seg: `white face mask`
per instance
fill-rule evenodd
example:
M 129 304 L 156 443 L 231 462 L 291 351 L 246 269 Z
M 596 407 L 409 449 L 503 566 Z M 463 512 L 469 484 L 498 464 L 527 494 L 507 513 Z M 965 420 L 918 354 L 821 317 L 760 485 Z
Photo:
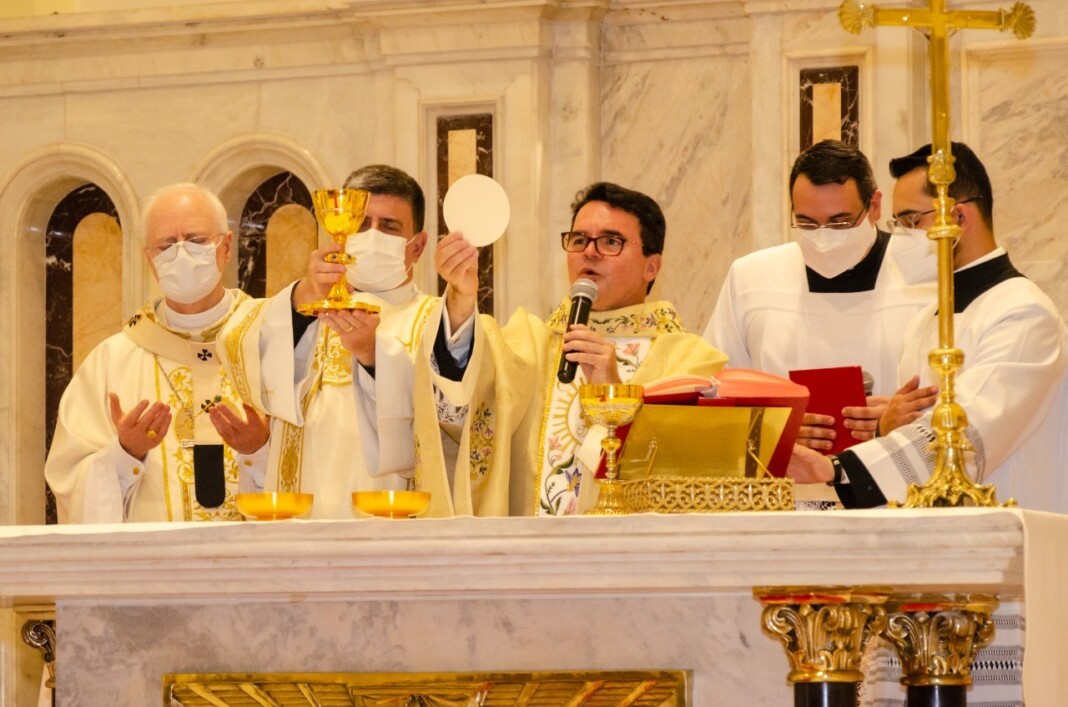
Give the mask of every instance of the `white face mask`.
M 865 218 L 854 227 L 847 229 L 833 229 L 822 227 L 811 230 L 793 228 L 793 234 L 801 249 L 804 261 L 807 266 L 825 278 L 832 278 L 856 266 L 869 251 L 876 238 L 876 230 L 873 224 Z
M 183 304 L 191 304 L 203 298 L 213 291 L 220 282 L 222 274 L 217 265 L 216 252 L 217 244 L 199 245 L 182 241 L 177 243 L 154 259 L 160 288 L 168 299 Z
M 934 281 L 937 277 L 937 244 L 927 237 L 926 230 L 912 228 L 907 229 L 897 225 L 892 233 L 889 249 L 890 254 L 902 274 L 903 278 L 907 284 L 914 284 Z
M 356 262 L 347 266 L 346 276 L 350 285 L 363 292 L 384 292 L 400 286 L 407 278 L 411 268 L 405 265 L 405 251 L 409 241 L 399 236 L 386 234 L 376 229 L 371 229 L 349 237 L 346 241 L 346 252 L 356 258 Z

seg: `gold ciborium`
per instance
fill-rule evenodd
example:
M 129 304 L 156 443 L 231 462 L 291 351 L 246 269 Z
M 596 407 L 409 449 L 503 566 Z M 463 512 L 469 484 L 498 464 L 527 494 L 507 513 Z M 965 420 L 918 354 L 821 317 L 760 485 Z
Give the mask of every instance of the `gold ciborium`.
M 340 247 L 340 251 L 327 254 L 324 261 L 348 266 L 356 260 L 345 249 L 348 237 L 357 232 L 365 218 L 369 195 L 367 191 L 349 188 L 316 190 L 313 194 L 313 203 L 317 220 L 323 228 Z M 325 299 L 298 306 L 298 312 L 307 315 L 313 315 L 324 310 L 346 310 L 359 309 L 377 313 L 380 307 L 356 300 L 349 292 L 346 276 L 343 272 L 338 280 L 333 284 Z
M 617 454 L 622 444 L 616 435 L 617 427 L 631 422 L 643 403 L 643 388 L 639 385 L 615 384 L 584 384 L 579 387 L 579 398 L 582 409 L 589 422 L 605 425 L 607 433 L 601 444 L 605 454 L 606 475 L 600 484 L 597 506 L 586 513 L 596 515 L 621 515 L 627 513 L 618 474 Z

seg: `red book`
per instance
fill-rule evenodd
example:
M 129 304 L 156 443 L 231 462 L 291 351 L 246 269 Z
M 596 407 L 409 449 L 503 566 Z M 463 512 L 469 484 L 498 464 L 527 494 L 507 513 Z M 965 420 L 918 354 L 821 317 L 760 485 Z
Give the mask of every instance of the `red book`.
M 830 449 L 824 454 L 836 454 L 859 442 L 844 425 L 843 408 L 853 406 L 866 406 L 866 400 L 862 370 L 860 366 L 846 366 L 829 368 L 794 370 L 789 372 L 789 379 L 808 388 L 810 395 L 807 412 L 834 417 L 836 437 Z

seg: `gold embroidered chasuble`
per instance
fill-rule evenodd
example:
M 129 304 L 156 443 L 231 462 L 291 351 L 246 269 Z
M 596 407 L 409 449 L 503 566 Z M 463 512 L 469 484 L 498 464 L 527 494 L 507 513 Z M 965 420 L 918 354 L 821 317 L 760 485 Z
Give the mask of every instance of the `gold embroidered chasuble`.
M 351 492 L 355 490 L 404 489 L 407 479 L 392 473 L 379 474 L 377 429 L 374 400 L 365 403 L 372 409 L 365 413 L 354 381 L 353 358 L 333 330 L 322 324 L 316 325 L 314 345 L 305 371 L 294 371 L 291 336 L 288 345 L 289 367 L 276 365 L 261 355 L 261 338 L 271 335 L 268 319 L 292 317 L 289 310 L 290 290 L 279 293 L 274 308 L 263 300 L 250 307 L 223 334 L 225 340 L 224 363 L 254 407 L 271 415 L 271 438 L 265 491 L 313 493 L 315 497 L 309 518 L 352 518 Z M 407 286 L 405 299 L 390 301 L 369 293 L 360 293 L 361 299 L 381 307 L 377 353 L 382 356 L 383 339 L 402 349 L 408 369 L 427 315 L 436 299 Z
M 176 424 L 184 410 L 193 417 L 196 444 L 223 444 L 208 415 L 200 412 L 217 397 L 240 410 L 240 399 L 217 358 L 216 342 L 220 330 L 248 297 L 238 290 L 231 290 L 233 301 L 226 315 L 212 326 L 196 334 L 172 330 L 163 325 L 155 314 L 159 301 L 146 304 L 125 324 L 123 331 L 104 340 L 87 357 L 75 373 L 61 401 L 56 431 L 45 469 L 46 478 L 56 496 L 60 522 L 185 521 L 242 520 L 234 502 L 241 476 L 236 452 L 224 444 L 223 459 L 226 486 L 224 503 L 215 509 L 199 506 L 195 497 L 192 447 L 182 447 L 176 434 Z M 161 443 L 149 452 L 141 464 L 122 451 L 110 413 L 108 392 L 117 393 L 123 412 L 128 412 L 142 400 L 164 402 L 171 407 L 172 424 Z M 125 488 L 116 465 L 128 467 L 130 487 Z
M 520 308 L 503 328 L 487 315 L 477 316 L 469 365 L 461 382 L 448 381 L 435 374 L 428 363 L 441 317 L 440 306 L 432 313 L 416 364 L 414 387 L 415 407 L 416 485 L 432 494 L 430 515 L 522 515 L 575 512 L 583 469 L 576 455 L 588 431 L 580 414 L 576 391 L 585 380 L 580 368 L 572 384 L 561 384 L 555 377 L 571 302 L 565 300 L 544 323 Z M 589 327 L 615 341 L 620 374 L 624 382 L 642 384 L 673 374 L 712 375 L 724 365 L 727 358 L 696 335 L 685 332 L 675 308 L 667 302 L 650 302 L 622 309 L 591 313 Z M 449 404 L 466 406 L 456 466 L 449 479 L 439 428 L 435 388 L 448 391 Z

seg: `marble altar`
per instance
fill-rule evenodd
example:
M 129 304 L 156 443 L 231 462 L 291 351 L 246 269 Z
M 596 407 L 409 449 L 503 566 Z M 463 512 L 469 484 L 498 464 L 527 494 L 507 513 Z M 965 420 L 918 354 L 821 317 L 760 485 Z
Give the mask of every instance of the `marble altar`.
M 888 585 L 899 591 L 985 591 L 1025 601 L 1028 624 L 1024 677 L 1029 707 L 1054 707 L 1068 691 L 1066 636 L 1068 615 L 1060 603 L 1068 574 L 1068 517 L 1014 509 L 950 509 L 661 516 L 341 521 L 0 528 L 0 594 L 6 606 L 55 602 L 57 618 L 58 705 L 159 705 L 162 674 L 186 672 L 386 672 L 663 669 L 692 671 L 692 705 L 787 705 L 792 699 L 782 647 L 760 631 L 760 605 L 751 595 L 755 585 Z

